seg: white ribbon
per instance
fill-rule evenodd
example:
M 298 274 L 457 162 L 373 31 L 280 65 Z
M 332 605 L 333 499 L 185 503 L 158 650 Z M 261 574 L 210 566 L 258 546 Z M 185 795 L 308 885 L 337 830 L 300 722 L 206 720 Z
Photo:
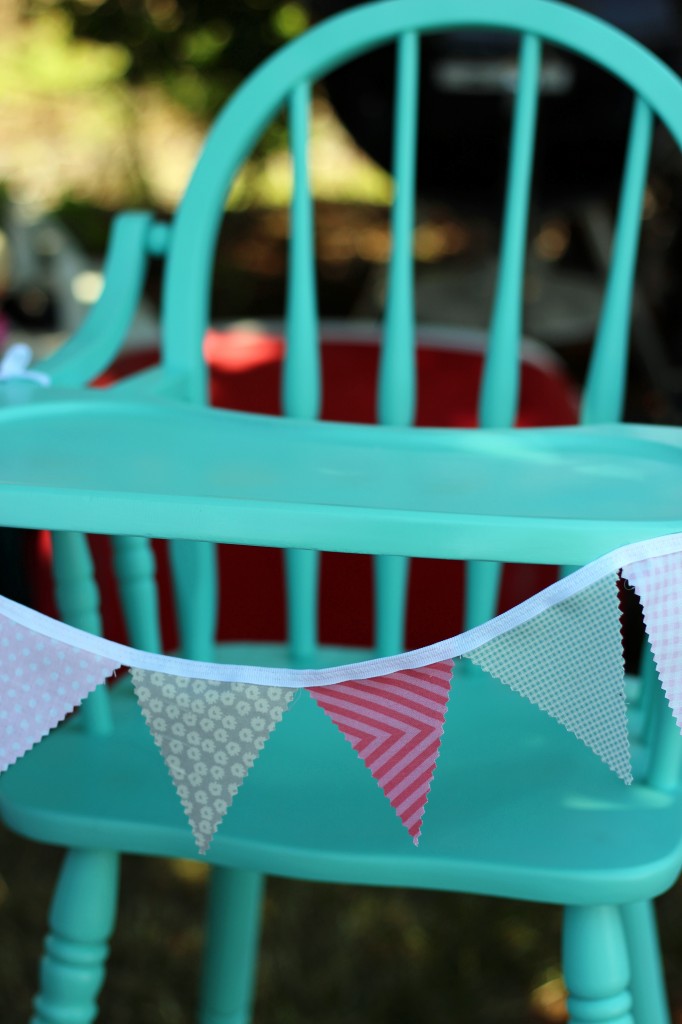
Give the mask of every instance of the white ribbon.
M 188 659 L 142 651 L 79 630 L 0 595 L 0 615 L 53 639 L 131 667 L 211 681 L 239 682 L 260 685 L 296 688 L 326 685 L 378 677 L 463 656 L 579 592 L 601 579 L 637 561 L 682 551 L 682 534 L 674 534 L 637 542 L 617 549 L 580 568 L 516 606 L 473 629 L 434 644 L 395 655 L 321 669 L 292 669 L 193 661 Z
M 29 369 L 33 358 L 32 348 L 26 343 L 18 342 L 10 345 L 0 360 L 0 381 L 5 380 L 24 379 L 33 381 L 46 388 L 52 384 L 50 376 L 42 372 Z

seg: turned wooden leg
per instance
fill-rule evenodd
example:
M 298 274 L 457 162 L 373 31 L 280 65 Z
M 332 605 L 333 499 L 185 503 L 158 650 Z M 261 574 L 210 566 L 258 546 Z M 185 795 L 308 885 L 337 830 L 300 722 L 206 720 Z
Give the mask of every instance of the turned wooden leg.
M 180 646 L 183 657 L 198 660 L 212 660 L 215 642 L 219 586 L 216 548 L 212 543 L 178 540 L 171 540 L 169 544 L 175 602 L 180 638 Z
M 41 963 L 39 992 L 34 1002 L 33 1024 L 90 1024 L 95 1020 L 98 1010 L 97 1000 L 104 978 L 109 939 L 115 920 L 118 893 L 119 855 L 111 851 L 93 851 L 71 850 L 66 853 L 51 907 L 48 932 Z
M 256 872 L 224 868 L 213 868 L 208 895 L 209 899 L 200 1016 L 200 1024 L 248 1024 L 251 1018 L 251 1011 L 258 960 L 258 946 L 264 877 Z
M 151 543 L 147 538 L 120 536 L 111 539 L 113 561 L 129 642 L 133 647 L 150 652 L 161 652 L 162 646 L 155 558 Z
M 569 995 L 568 1006 L 571 1024 L 633 1024 L 629 961 L 622 920 L 618 907 L 594 906 L 590 907 L 566 907 L 564 918 L 563 953 L 564 976 Z
M 635 1021 L 639 1024 L 670 1024 L 670 1015 L 660 952 L 654 905 L 649 901 L 641 901 L 623 906 L 621 910 L 632 973 L 631 986 Z

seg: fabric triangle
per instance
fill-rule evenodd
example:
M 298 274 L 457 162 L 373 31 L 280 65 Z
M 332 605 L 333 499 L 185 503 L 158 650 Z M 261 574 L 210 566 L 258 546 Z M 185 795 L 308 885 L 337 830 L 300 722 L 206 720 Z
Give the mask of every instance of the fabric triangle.
M 309 691 L 367 766 L 417 845 L 421 831 L 423 817 L 442 735 L 453 667 L 452 658 L 433 665 L 397 672 L 387 676 L 346 682 L 323 687 L 310 687 Z
M 558 721 L 591 749 L 626 783 L 632 783 L 627 725 L 623 658 L 617 585 L 614 577 L 606 577 L 465 655 L 503 683 L 522 695 Z
M 634 588 L 642 606 L 645 625 L 660 680 L 679 727 L 682 731 L 682 551 L 646 559 L 623 568 L 622 574 Z
M 131 668 L 133 686 L 145 720 L 163 756 L 190 823 L 200 854 L 206 852 L 215 832 L 271 733 L 282 718 L 294 694 L 293 689 L 229 682 L 216 682 L 170 675 Z
M 78 649 L 47 637 L 0 615 L 0 772 L 5 770 L 40 740 L 82 702 L 84 698 L 119 668 L 119 663 Z

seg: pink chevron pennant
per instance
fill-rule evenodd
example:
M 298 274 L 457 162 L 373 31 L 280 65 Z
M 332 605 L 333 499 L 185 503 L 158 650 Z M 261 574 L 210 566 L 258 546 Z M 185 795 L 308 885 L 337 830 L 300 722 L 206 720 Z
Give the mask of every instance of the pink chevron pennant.
M 30 749 L 82 702 L 84 698 L 120 667 L 118 662 L 84 651 L 45 636 L 0 615 L 0 773 L 6 769 Z
M 624 683 L 624 667 L 620 626 L 620 611 L 615 577 L 609 575 L 464 655 L 500 681 L 525 697 L 558 721 L 591 749 L 626 783 L 632 783 Z
M 369 769 L 417 845 L 420 837 L 423 817 L 442 735 L 454 660 L 448 659 L 433 665 L 395 672 L 388 676 L 344 682 L 324 687 L 310 687 L 309 692 L 338 728 Z
M 622 568 L 622 574 L 634 588 L 642 606 L 645 625 L 660 680 L 679 727 L 682 731 L 682 551 L 645 559 Z

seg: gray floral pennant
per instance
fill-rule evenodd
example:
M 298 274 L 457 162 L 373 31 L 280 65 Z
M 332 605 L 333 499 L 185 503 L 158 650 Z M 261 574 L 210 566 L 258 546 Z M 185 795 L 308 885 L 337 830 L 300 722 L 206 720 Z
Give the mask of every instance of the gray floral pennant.
M 136 695 L 146 722 L 162 754 L 189 821 L 200 853 L 206 852 L 216 830 L 232 803 L 242 783 L 292 700 L 294 689 L 240 683 L 216 682 L 170 675 L 133 668 L 131 674 Z

